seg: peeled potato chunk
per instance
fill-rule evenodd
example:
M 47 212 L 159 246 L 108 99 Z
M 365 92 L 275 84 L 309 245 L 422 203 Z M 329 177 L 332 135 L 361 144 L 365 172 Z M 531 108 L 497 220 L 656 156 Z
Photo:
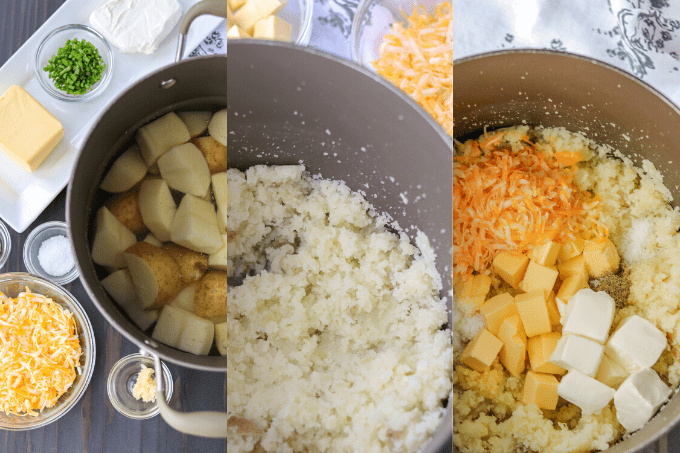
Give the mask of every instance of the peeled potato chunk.
M 192 140 L 192 141 L 203 154 L 210 170 L 211 175 L 222 172 L 226 172 L 228 168 L 227 163 L 227 147 L 210 136 L 206 136 L 204 137 L 199 137 Z
M 99 187 L 108 192 L 117 193 L 125 192 L 130 189 L 141 180 L 147 174 L 147 166 L 141 155 L 137 145 L 133 145 L 119 157 L 115 161 L 102 181 Z
M 227 271 L 228 253 L 228 236 L 220 231 L 223 246 L 219 250 L 213 254 L 209 255 L 208 263 L 208 267 L 224 271 Z M 219 223 L 219 216 L 218 218 L 218 225 Z
M 214 324 L 207 320 L 198 317 L 193 314 L 174 306 L 166 305 L 163 309 L 151 337 L 156 340 L 187 352 L 198 355 L 207 355 L 211 348 L 214 336 Z
M 143 241 L 135 244 L 127 249 L 124 254 L 125 260 L 140 303 L 144 309 L 159 308 L 176 297 L 181 288 L 181 281 L 179 267 L 170 254 L 157 247 Z
M 177 114 L 185 124 L 190 134 L 191 138 L 197 137 L 206 131 L 213 113 L 209 111 L 186 111 L 184 112 L 177 112 Z
M 186 143 L 192 138 L 185 124 L 176 113 L 171 112 L 141 127 L 137 132 L 135 137 L 143 158 L 148 166 L 153 165 L 159 157 L 175 146 Z
M 125 250 L 136 242 L 136 236 L 128 229 L 105 207 L 101 207 L 97 213 L 95 224 L 95 233 L 92 248 L 92 258 L 95 263 L 109 268 L 118 269 L 126 266 L 123 254 Z
M 157 247 L 161 248 L 163 244 L 151 233 L 149 233 L 143 240 Z
M 162 246 L 162 249 L 170 254 L 179 267 L 183 287 L 190 285 L 199 280 L 206 271 L 208 267 L 208 257 L 204 254 L 170 242 Z
M 138 202 L 141 215 L 144 223 L 159 241 L 166 242 L 170 240 L 172 223 L 177 209 L 168 186 L 166 182 L 160 179 L 148 179 L 142 183 L 139 191 Z
M 222 247 L 222 242 L 217 225 L 217 220 L 214 206 L 208 202 L 187 194 L 180 203 L 172 223 L 171 232 L 171 240 L 175 243 L 199 252 L 209 254 L 214 253 Z
M 215 113 L 212 118 L 209 124 L 208 129 L 209 134 L 216 140 L 223 145 L 227 147 L 227 109 L 225 108 Z
M 221 355 L 226 356 L 227 354 L 227 322 L 223 322 L 214 326 L 215 335 L 215 339 L 218 350 Z
M 192 143 L 187 143 L 172 148 L 160 157 L 157 162 L 162 179 L 165 180 L 168 186 L 181 192 L 190 194 L 199 197 L 204 197 L 208 191 L 210 184 L 210 170 L 202 152 Z
M 138 199 L 138 191 L 133 189 L 124 193 L 111 197 L 105 204 L 112 214 L 135 235 L 145 232 L 147 228 L 143 221 L 139 208 Z
M 196 287 L 195 283 L 181 290 L 175 298 L 168 304 L 175 307 L 180 308 L 191 313 L 194 313 L 194 302 Z
M 228 288 L 227 273 L 219 270 L 208 270 L 198 282 L 194 300 L 194 311 L 197 316 L 208 319 L 218 318 L 227 315 L 227 294 Z
M 156 310 L 144 310 L 136 295 L 136 291 L 127 269 L 121 269 L 109 275 L 101 281 L 102 287 L 127 314 L 138 327 L 143 331 L 149 328 L 159 317 L 159 312 Z

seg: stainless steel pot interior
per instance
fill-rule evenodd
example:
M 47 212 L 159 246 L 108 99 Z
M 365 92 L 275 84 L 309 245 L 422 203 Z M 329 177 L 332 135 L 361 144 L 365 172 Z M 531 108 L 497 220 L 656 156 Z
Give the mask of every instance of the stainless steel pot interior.
M 452 197 L 450 187 L 452 171 L 451 140 L 432 119 L 396 89 L 356 65 L 313 50 L 305 50 L 291 45 L 244 42 L 229 43 L 228 89 L 229 125 L 229 167 L 244 169 L 257 164 L 304 164 L 311 174 L 321 174 L 324 178 L 344 180 L 351 189 L 363 191 L 377 211 L 390 213 L 413 236 L 417 227 L 427 234 L 438 256 L 437 267 L 444 280 L 442 293 L 451 308 L 451 209 Z M 449 403 L 448 414 L 424 451 L 451 452 L 452 410 Z M 411 201 L 405 205 L 400 194 Z M 416 202 L 415 197 L 428 194 Z
M 489 129 L 518 124 L 563 126 L 572 131 L 581 131 L 599 143 L 608 144 L 626 154 L 638 164 L 642 158 L 650 160 L 663 173 L 666 186 L 670 188 L 677 201 L 679 194 L 677 188 L 680 183 L 680 164 L 677 157 L 678 148 L 677 133 L 680 129 L 680 111 L 673 104 L 647 85 L 615 68 L 593 60 L 569 54 L 531 50 L 517 50 L 486 54 L 454 62 L 453 87 L 454 136 L 461 138 L 479 135 L 486 125 Z M 643 450 L 680 421 L 680 398 L 675 396 L 661 412 L 641 430 L 608 450 L 612 453 L 635 452 Z
M 133 140 L 135 131 L 143 124 L 169 111 L 180 110 L 219 109 L 227 105 L 227 56 L 208 56 L 189 59 L 166 67 L 151 74 L 117 97 L 101 115 L 86 139 L 74 168 L 68 187 L 66 217 L 82 282 L 92 301 L 111 324 L 136 345 L 176 364 L 206 371 L 226 371 L 226 357 L 216 356 L 196 356 L 153 341 L 150 336 L 140 330 L 117 306 L 108 296 L 99 283 L 107 274 L 92 262 L 90 248 L 93 235 L 94 216 L 108 196 L 97 187 L 115 156 L 126 149 L 125 145 Z M 175 83 L 164 83 L 171 80 Z

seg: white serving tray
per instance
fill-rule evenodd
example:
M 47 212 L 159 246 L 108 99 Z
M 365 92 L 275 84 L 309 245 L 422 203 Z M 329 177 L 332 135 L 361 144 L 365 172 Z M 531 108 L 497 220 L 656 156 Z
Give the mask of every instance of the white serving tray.
M 107 107 L 111 100 L 146 74 L 173 62 L 176 50 L 178 25 L 153 54 L 122 54 L 113 46 L 114 59 L 112 79 L 108 87 L 99 97 L 87 102 L 68 102 L 57 100 L 46 93 L 36 79 L 34 72 L 34 59 L 37 48 L 46 35 L 56 28 L 68 24 L 89 24 L 89 14 L 108 0 L 67 0 L 22 46 L 0 69 L 0 96 L 12 85 L 21 85 L 61 122 L 64 128 L 64 136 L 55 149 L 33 173 L 28 173 L 9 159 L 4 153 L 0 152 L 0 217 L 16 231 L 21 233 L 35 220 L 68 183 L 78 152 L 95 120 Z M 195 20 L 187 37 L 186 56 L 224 19 L 212 16 L 202 16 Z M 185 12 L 199 0 L 178 0 Z

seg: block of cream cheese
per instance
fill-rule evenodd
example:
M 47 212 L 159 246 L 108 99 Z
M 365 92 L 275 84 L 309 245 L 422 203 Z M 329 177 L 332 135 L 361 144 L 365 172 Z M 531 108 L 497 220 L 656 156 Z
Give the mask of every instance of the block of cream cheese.
M 589 415 L 600 411 L 607 406 L 614 396 L 615 390 L 589 376 L 586 375 L 577 370 L 571 370 L 568 374 L 563 377 L 557 387 L 557 392 L 559 396 L 581 408 L 582 415 Z
M 44 160 L 56 146 L 65 133 L 60 122 L 36 100 L 20 86 L 12 85 L 0 99 L 0 149 L 11 159 L 22 168 L 29 172 L 33 172 Z
M 652 417 L 669 396 L 671 391 L 653 370 L 646 368 L 628 377 L 621 385 L 614 395 L 614 403 L 616 408 L 618 420 L 628 432 L 633 432 L 643 427 Z
M 569 370 L 575 369 L 591 377 L 595 376 L 598 370 L 601 359 L 604 352 L 604 347 L 596 341 L 577 335 L 564 335 L 559 340 L 550 358 L 550 362 L 559 367 Z
M 598 342 L 604 344 L 607 339 L 614 315 L 615 309 L 615 300 L 605 292 L 601 291 L 596 292 L 588 288 L 584 288 L 575 293 L 569 300 L 562 332 L 563 335 L 574 334 L 580 335 Z
M 623 319 L 605 345 L 605 350 L 610 357 L 624 367 L 630 374 L 646 368 L 651 368 L 656 362 L 667 345 L 666 335 L 650 322 L 637 315 L 633 315 Z
M 93 11 L 89 19 L 94 28 L 101 32 L 105 37 L 109 41 L 123 53 L 140 53 L 149 54 L 153 53 L 172 30 L 178 22 L 182 14 L 182 9 L 177 0 L 111 0 L 99 8 Z

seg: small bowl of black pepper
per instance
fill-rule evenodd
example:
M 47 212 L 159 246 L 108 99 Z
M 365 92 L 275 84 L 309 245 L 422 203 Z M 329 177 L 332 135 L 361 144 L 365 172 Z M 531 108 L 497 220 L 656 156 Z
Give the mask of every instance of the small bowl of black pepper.
M 28 272 L 41 277 L 59 285 L 64 285 L 73 281 L 80 275 L 75 262 L 68 233 L 66 222 L 53 221 L 42 224 L 35 228 L 29 235 L 24 245 L 23 252 L 24 263 Z

